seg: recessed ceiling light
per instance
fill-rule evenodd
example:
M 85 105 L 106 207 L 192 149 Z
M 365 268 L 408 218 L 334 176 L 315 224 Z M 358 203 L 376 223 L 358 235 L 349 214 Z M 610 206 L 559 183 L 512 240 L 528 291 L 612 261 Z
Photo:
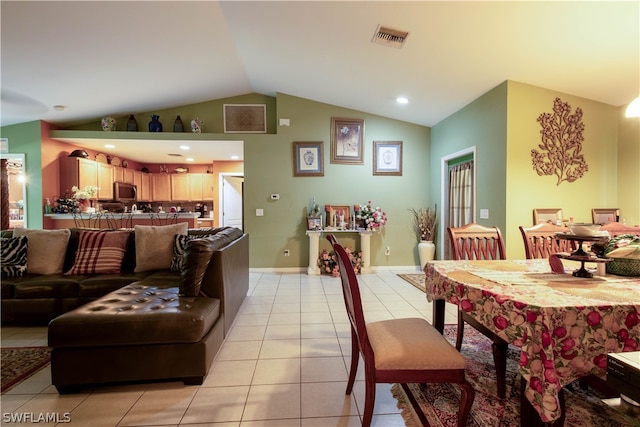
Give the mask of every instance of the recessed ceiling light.
M 111 144 L 105 144 L 104 147 L 107 148 L 115 148 L 115 145 Z
M 399 97 L 396 99 L 397 103 L 402 104 L 406 104 L 408 103 L 408 99 L 405 97 Z
M 61 105 L 54 105 L 53 107 L 55 111 L 63 111 L 65 110 L 65 106 Z
M 185 145 L 181 145 L 179 148 L 183 150 L 189 150 L 190 148 L 190 147 Z
M 195 161 L 194 160 L 193 158 L 186 158 L 186 161 L 191 162 Z

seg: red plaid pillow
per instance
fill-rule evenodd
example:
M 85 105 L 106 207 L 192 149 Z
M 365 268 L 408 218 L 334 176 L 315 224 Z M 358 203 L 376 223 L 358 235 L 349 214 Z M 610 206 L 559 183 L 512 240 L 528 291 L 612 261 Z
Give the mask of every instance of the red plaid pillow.
M 66 275 L 89 274 L 113 274 L 120 273 L 122 261 L 124 257 L 126 246 L 130 233 L 127 231 L 83 231 L 79 233 L 79 243 L 73 267 L 65 273 Z

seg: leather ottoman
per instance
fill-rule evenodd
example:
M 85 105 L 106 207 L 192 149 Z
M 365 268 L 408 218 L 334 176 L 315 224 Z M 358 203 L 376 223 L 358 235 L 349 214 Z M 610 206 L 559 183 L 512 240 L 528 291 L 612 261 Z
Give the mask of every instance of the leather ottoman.
M 201 384 L 224 339 L 224 323 L 221 317 L 221 304 L 219 299 L 204 297 L 186 297 L 178 295 L 179 287 L 141 281 L 128 285 L 101 298 L 55 318 L 50 322 L 48 330 L 48 343 L 52 350 L 51 361 L 52 383 L 61 394 L 78 391 L 82 386 L 113 383 L 179 379 L 186 384 Z

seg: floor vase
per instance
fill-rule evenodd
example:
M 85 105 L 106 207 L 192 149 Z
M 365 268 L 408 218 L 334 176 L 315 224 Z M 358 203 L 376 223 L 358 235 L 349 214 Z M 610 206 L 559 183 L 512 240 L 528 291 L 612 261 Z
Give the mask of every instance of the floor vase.
M 433 261 L 435 254 L 435 248 L 436 250 L 435 244 L 431 241 L 423 241 L 418 242 L 418 250 L 420 262 L 420 266 L 421 270 L 424 270 L 425 264 L 429 261 Z

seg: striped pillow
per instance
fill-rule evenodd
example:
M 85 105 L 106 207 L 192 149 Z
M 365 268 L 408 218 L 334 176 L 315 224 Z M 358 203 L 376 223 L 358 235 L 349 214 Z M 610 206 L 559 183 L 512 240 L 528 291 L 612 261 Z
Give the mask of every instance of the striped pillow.
M 0 263 L 2 276 L 7 277 L 19 277 L 26 273 L 27 265 L 28 243 L 28 236 L 19 236 L 21 237 L 1 238 Z
M 79 242 L 73 267 L 65 273 L 66 275 L 89 274 L 113 274 L 120 273 L 122 261 L 124 257 L 128 238 L 130 234 L 129 231 L 81 231 L 79 234 Z

